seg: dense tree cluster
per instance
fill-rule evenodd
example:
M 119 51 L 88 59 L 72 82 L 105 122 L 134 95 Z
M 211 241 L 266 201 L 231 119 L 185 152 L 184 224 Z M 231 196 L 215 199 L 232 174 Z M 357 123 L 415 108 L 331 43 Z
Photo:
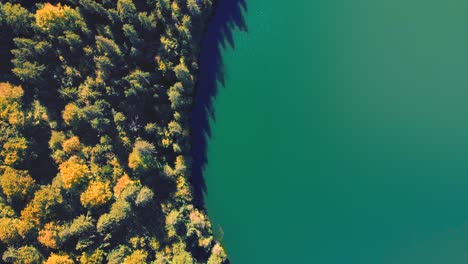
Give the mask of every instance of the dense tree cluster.
M 191 163 L 189 119 L 195 83 L 200 37 L 212 8 L 211 0 L 75 0 L 51 1 L 0 0 L 0 154 L 0 249 L 4 263 L 87 263 L 129 264 L 134 263 L 227 263 L 227 257 L 222 247 L 214 240 L 210 223 L 203 209 L 195 207 L 189 180 Z

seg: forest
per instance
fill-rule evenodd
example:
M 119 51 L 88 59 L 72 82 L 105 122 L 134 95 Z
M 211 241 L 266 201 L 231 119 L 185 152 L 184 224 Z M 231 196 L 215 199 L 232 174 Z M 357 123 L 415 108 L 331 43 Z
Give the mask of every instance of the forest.
M 192 160 L 190 118 L 195 89 L 201 38 L 214 8 L 212 0 L 68 0 L 56 1 L 0 0 L 0 252 L 3 263 L 89 264 L 186 263 L 229 263 L 224 249 L 214 237 L 211 224 L 204 208 L 196 204 L 190 177 Z

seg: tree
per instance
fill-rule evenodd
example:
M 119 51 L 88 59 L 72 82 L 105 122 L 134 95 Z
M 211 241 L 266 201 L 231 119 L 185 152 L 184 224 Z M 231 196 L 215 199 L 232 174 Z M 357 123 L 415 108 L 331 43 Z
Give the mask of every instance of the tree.
M 120 47 L 116 44 L 114 40 L 107 38 L 103 36 L 97 36 L 95 37 L 96 41 L 96 47 L 99 54 L 112 56 L 110 57 L 115 60 L 117 59 L 121 59 L 122 53 Z
M 38 250 L 38 249 L 32 246 L 23 246 L 17 249 L 16 249 L 12 247 L 8 248 L 8 250 L 4 253 L 3 258 L 4 261 L 8 263 L 19 264 L 42 264 L 43 260 L 43 256 L 42 255 Z
M 137 250 L 135 251 L 125 258 L 123 264 L 137 264 L 146 263 L 148 255 L 148 254 L 146 251 L 142 250 Z
M 43 229 L 39 231 L 38 240 L 41 244 L 47 247 L 53 249 L 57 249 L 60 245 L 61 241 L 59 235 L 63 228 L 55 223 L 51 222 L 46 224 L 45 223 L 44 229 Z
M 136 31 L 134 26 L 131 24 L 124 24 L 122 28 L 125 36 L 130 42 L 133 46 L 139 45 L 141 42 L 142 41 L 139 36 L 137 31 Z
M 154 156 L 156 152 L 154 145 L 146 141 L 142 140 L 137 140 L 132 151 L 129 156 L 129 161 L 128 166 L 132 169 L 145 171 L 151 168 L 154 168 L 156 164 Z
M 123 224 L 125 220 L 127 220 L 131 212 L 131 207 L 129 203 L 124 199 L 119 199 L 112 204 L 110 212 L 106 214 L 101 215 L 97 223 L 97 228 L 98 232 L 103 233 L 109 233 L 112 231 L 116 231 L 117 228 Z
M 80 108 L 74 103 L 70 103 L 66 105 L 64 110 L 62 114 L 63 119 L 66 124 L 72 126 L 76 124 L 81 117 L 82 115 Z
M 69 154 L 73 153 L 77 153 L 81 148 L 81 144 L 78 136 L 74 136 L 64 141 L 63 140 L 62 147 L 65 153 Z
M 14 126 L 20 127 L 24 125 L 25 118 L 24 113 L 22 107 L 21 100 L 24 94 L 23 89 L 19 86 L 14 86 L 8 83 L 0 83 L 0 119 L 5 121 Z
M 106 17 L 107 13 L 106 9 L 99 3 L 95 1 L 91 0 L 81 0 L 80 3 L 80 4 L 84 11 L 96 16 L 105 17 Z
M 126 256 L 130 254 L 131 252 L 130 248 L 128 246 L 124 245 L 120 245 L 118 246 L 108 254 L 107 258 L 108 264 L 119 264 L 123 263 Z
M 196 262 L 195 261 L 190 253 L 185 250 L 185 246 L 184 243 L 180 243 L 180 242 L 173 245 L 173 253 L 174 255 L 172 259 L 171 263 L 176 264 L 193 264 Z
M 18 228 L 19 220 L 14 218 L 10 218 L 2 217 L 4 218 L 0 218 L 0 241 L 1 241 L 6 244 L 11 244 L 15 242 L 20 238 Z
M 65 189 L 69 189 L 86 181 L 88 177 L 89 172 L 89 168 L 82 159 L 77 156 L 72 156 L 66 161 L 60 164 L 59 168 L 62 179 L 63 185 Z
M 42 186 L 39 190 L 35 192 L 34 197 L 29 203 L 21 212 L 21 219 L 31 223 L 35 225 L 40 225 L 45 219 L 49 219 L 55 212 L 56 207 L 64 202 L 60 191 L 53 187 L 49 185 L 47 186 Z
M 173 68 L 175 69 L 173 69 L 176 76 L 180 81 L 188 86 L 192 85 L 193 80 L 189 70 L 188 69 L 185 63 L 185 58 L 183 57 L 180 58 L 180 63 Z
M 108 182 L 96 181 L 92 181 L 88 186 L 87 190 L 81 194 L 80 199 L 82 205 L 87 208 L 91 208 L 100 206 L 105 204 L 109 202 L 112 197 L 112 193 L 110 187 L 110 183 Z
M 24 90 L 20 87 L 22 86 L 14 86 L 9 83 L 0 83 L 0 106 L 2 106 L 2 109 L 8 106 L 6 105 L 12 102 L 19 101 L 22 97 L 24 94 Z
M 123 176 L 119 178 L 113 189 L 115 198 L 119 198 L 124 189 L 131 185 L 135 184 L 135 182 L 131 180 L 129 176 L 126 174 L 123 175 Z
M 0 179 L 0 185 L 4 193 L 8 199 L 17 199 L 22 200 L 31 195 L 33 190 L 35 186 L 35 180 L 29 175 L 27 171 L 21 170 L 17 170 L 7 167 L 3 173 Z
M 188 9 L 193 16 L 196 16 L 200 15 L 201 11 L 199 6 L 197 2 L 197 0 L 187 0 L 187 5 Z
M 145 72 L 138 70 L 136 70 L 129 75 L 124 78 L 124 80 L 128 82 L 130 89 L 129 89 L 125 91 L 125 95 L 128 97 L 132 95 L 136 95 L 139 91 L 140 93 L 144 92 L 147 92 L 149 88 L 150 82 L 149 78 L 150 76 L 149 72 Z
M 178 82 L 169 88 L 169 89 L 167 93 L 170 101 L 171 101 L 171 108 L 175 110 L 176 110 L 185 105 L 185 99 L 183 95 L 184 88 L 181 82 Z
M 53 5 L 49 3 L 45 3 L 41 8 L 37 10 L 35 14 L 36 22 L 37 27 L 42 30 L 51 34 L 57 35 L 61 33 L 66 30 L 73 31 L 79 30 L 83 32 L 88 32 L 87 26 L 83 19 L 78 11 L 68 6 L 62 6 L 61 4 Z
M 60 5 L 55 6 L 49 3 L 45 3 L 43 7 L 37 10 L 35 16 L 36 20 L 36 24 L 40 29 L 45 30 L 50 30 L 51 26 L 51 24 L 58 20 L 63 19 L 65 15 L 64 9 L 69 9 L 68 5 L 63 7 L 59 4 Z
M 52 253 L 44 264 L 74 264 L 74 261 L 67 255 L 60 255 L 53 253 Z
M 3 159 L 3 163 L 4 165 L 13 166 L 19 165 L 25 158 L 28 152 L 27 153 L 28 147 L 28 143 L 25 137 L 13 137 L 13 138 L 9 138 L 3 145 L 3 149 L 0 153 L 0 155 Z
M 86 233 L 89 233 L 95 230 L 95 226 L 93 222 L 93 218 L 90 216 L 80 215 L 80 216 L 74 219 L 68 228 L 63 229 L 59 235 L 64 241 L 71 237 L 76 237 L 85 236 Z
M 31 29 L 33 18 L 32 14 L 28 12 L 28 10 L 23 7 L 19 4 L 12 4 L 8 2 L 2 5 L 0 9 L 3 11 L 5 22 L 12 30 L 15 35 L 23 35 L 29 33 Z
M 227 256 L 224 250 L 219 243 L 216 243 L 213 247 L 209 258 L 207 264 L 221 264 L 226 263 L 227 257 Z
M 145 206 L 149 204 L 153 200 L 154 196 L 154 192 L 149 188 L 145 186 L 143 187 L 142 187 L 138 194 L 136 198 L 135 203 L 138 206 Z
M 137 11 L 135 6 L 132 0 L 118 0 L 117 5 L 117 10 L 122 21 L 133 21 L 136 17 Z
M 103 250 L 99 249 L 97 249 L 91 254 L 83 253 L 80 259 L 80 263 L 83 264 L 102 264 L 105 257 L 105 253 Z

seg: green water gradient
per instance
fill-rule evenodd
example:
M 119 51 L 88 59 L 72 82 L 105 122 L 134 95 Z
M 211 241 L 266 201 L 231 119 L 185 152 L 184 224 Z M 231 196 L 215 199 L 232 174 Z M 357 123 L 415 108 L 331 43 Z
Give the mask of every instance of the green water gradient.
M 211 122 L 213 136 L 209 142 L 209 160 L 205 175 L 208 188 L 207 205 L 210 217 L 225 230 L 223 241 L 233 264 L 266 263 L 356 263 L 361 264 L 468 263 L 468 2 L 460 0 L 437 1 L 433 0 L 307 0 L 291 1 L 269 0 L 248 0 L 245 16 L 249 32 L 234 32 L 235 49 L 228 48 L 222 53 L 226 69 L 226 86 L 221 88 L 215 102 L 216 120 Z

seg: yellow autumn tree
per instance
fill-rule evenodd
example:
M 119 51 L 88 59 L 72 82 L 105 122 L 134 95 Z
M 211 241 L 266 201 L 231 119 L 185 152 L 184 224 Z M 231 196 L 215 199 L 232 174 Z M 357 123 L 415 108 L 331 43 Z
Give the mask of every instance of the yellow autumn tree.
M 4 218 L 0 218 L 0 241 L 1 241 L 6 244 L 10 244 L 14 242 L 19 238 L 18 227 L 19 220 L 18 219 L 10 218 L 2 217 Z
M 104 251 L 100 249 L 95 250 L 92 254 L 87 254 L 85 251 L 80 258 L 80 264 L 94 264 L 103 263 L 104 260 L 106 255 Z
M 147 261 L 148 254 L 146 251 L 142 250 L 137 250 L 125 258 L 123 264 L 137 264 L 146 263 Z
M 48 223 L 44 226 L 44 229 L 40 230 L 38 236 L 38 241 L 43 245 L 49 248 L 56 249 L 58 248 L 60 241 L 59 233 L 62 229 L 60 226 L 52 222 Z
M 44 186 L 39 190 L 35 192 L 34 197 L 28 204 L 21 212 L 22 225 L 24 225 L 26 231 L 30 226 L 30 224 L 36 225 L 40 225 L 43 221 L 45 219 L 49 218 L 54 212 L 54 208 L 58 205 L 63 203 L 63 198 L 59 190 L 49 185 L 48 186 Z
M 17 165 L 23 161 L 27 153 L 28 145 L 26 138 L 22 137 L 12 137 L 14 138 L 10 138 L 4 143 L 2 151 L 1 150 L 0 155 L 3 159 L 3 161 L 4 165 L 13 166 Z
M 4 120 L 13 125 L 23 125 L 25 120 L 24 113 L 21 108 L 21 100 L 24 94 L 23 89 L 19 86 L 14 86 L 8 83 L 0 83 L 0 119 Z
M 66 105 L 62 115 L 64 122 L 68 125 L 72 125 L 78 121 L 81 115 L 80 109 L 79 108 L 76 104 L 72 103 L 70 103 Z
M 75 136 L 71 137 L 71 138 L 64 141 L 63 140 L 62 147 L 64 151 L 64 152 L 68 154 L 79 151 L 81 148 L 81 144 L 79 138 L 80 137 Z
M 119 178 L 119 179 L 113 188 L 115 197 L 118 198 L 122 192 L 126 187 L 135 183 L 135 182 L 131 180 L 129 176 L 126 174 L 123 175 L 123 176 Z
M 43 7 L 37 10 L 35 15 L 36 21 L 36 25 L 41 29 L 46 31 L 50 29 L 51 23 L 55 22 L 65 17 L 65 11 L 70 8 L 67 6 L 61 6 L 61 4 L 55 5 L 49 4 L 51 3 L 47 3 L 43 5 Z
M 0 185 L 4 193 L 9 199 L 13 198 L 17 198 L 22 199 L 29 195 L 32 191 L 35 185 L 34 179 L 29 175 L 27 171 L 21 170 L 16 170 L 12 168 L 7 167 L 2 175 L 0 179 Z
M 82 193 L 80 197 L 81 204 L 85 207 L 88 208 L 96 207 L 107 203 L 111 200 L 112 194 L 109 182 L 96 181 L 92 181 L 89 185 L 85 192 Z
M 60 164 L 59 168 L 62 179 L 63 185 L 65 189 L 69 189 L 76 185 L 81 183 L 86 180 L 89 173 L 89 168 L 82 159 L 77 156 L 72 156 L 66 161 Z
M 52 253 L 47 260 L 47 261 L 44 262 L 44 264 L 74 264 L 74 261 L 67 255 L 60 255 L 53 253 Z

